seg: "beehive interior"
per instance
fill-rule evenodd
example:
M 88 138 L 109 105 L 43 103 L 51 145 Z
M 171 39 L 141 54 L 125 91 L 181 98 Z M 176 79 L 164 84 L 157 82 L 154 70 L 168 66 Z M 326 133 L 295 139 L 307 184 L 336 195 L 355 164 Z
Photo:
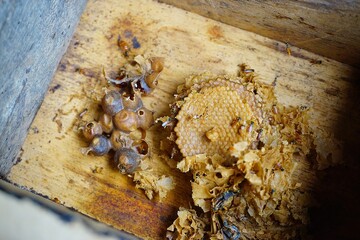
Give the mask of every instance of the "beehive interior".
M 158 117 L 168 113 L 168 104 L 173 101 L 173 95 L 178 84 L 183 82 L 188 75 L 201 73 L 209 70 L 216 74 L 237 74 L 238 64 L 247 63 L 258 75 L 258 81 L 274 85 L 276 94 L 281 103 L 287 105 L 304 105 L 311 108 L 311 123 L 319 125 L 339 138 L 351 140 L 359 130 L 358 123 L 347 120 L 351 114 L 351 119 L 359 119 L 356 107 L 360 101 L 356 95 L 356 69 L 345 64 L 293 47 L 289 55 L 284 43 L 273 40 L 164 4 L 149 0 L 133 1 L 89 1 L 72 41 L 58 68 L 44 101 L 33 122 L 18 158 L 19 162 L 12 169 L 8 177 L 9 181 L 40 194 L 91 217 L 143 238 L 156 239 L 163 239 L 167 228 L 176 217 L 178 206 L 188 207 L 191 200 L 191 191 L 189 179 L 174 169 L 170 169 L 162 159 L 154 158 L 162 169 L 174 177 L 177 186 L 165 201 L 148 200 L 143 192 L 135 188 L 131 180 L 125 176 L 119 174 L 111 164 L 108 156 L 103 157 L 83 156 L 79 149 L 87 145 L 73 127 L 79 113 L 86 109 L 96 117 L 99 99 L 103 94 L 104 79 L 102 73 L 103 66 L 109 75 L 114 74 L 125 61 L 117 45 L 118 36 L 129 42 L 133 52 L 147 56 L 159 56 L 165 58 L 165 68 L 159 80 L 159 84 L 155 91 L 143 99 L 146 106 Z M 153 127 L 147 137 L 152 147 L 153 154 L 159 154 L 159 141 L 163 136 L 159 127 Z M 352 199 L 344 199 L 350 203 Z

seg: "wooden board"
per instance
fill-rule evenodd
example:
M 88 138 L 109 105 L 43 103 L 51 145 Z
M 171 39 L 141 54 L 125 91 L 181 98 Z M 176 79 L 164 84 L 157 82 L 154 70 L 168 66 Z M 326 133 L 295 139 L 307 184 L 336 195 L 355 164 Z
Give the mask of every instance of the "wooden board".
M 0 162 L 0 176 L 4 176 L 9 172 L 24 141 L 29 127 L 43 99 L 61 58 L 66 50 L 82 13 L 87 1 L 82 0 L 75 3 L 58 0 L 53 0 L 35 4 L 31 1 L 16 2 L 12 1 L 0 1 L 0 109 Z
M 135 42 L 141 45 L 132 52 L 152 56 L 161 56 L 165 58 L 165 69 L 160 79 L 158 88 L 149 96 L 144 99 L 146 106 L 156 112 L 156 117 L 166 114 L 177 85 L 183 82 L 185 77 L 191 74 L 209 71 L 220 74 L 224 73 L 237 74 L 238 64 L 247 63 L 259 74 L 259 81 L 275 85 L 276 93 L 281 103 L 295 105 L 306 105 L 312 108 L 312 121 L 337 134 L 338 124 L 347 116 L 349 95 L 353 88 L 352 80 L 355 73 L 355 69 L 335 61 L 295 48 L 291 48 L 292 56 L 288 55 L 285 44 L 251 33 L 163 4 L 149 0 L 131 1 L 108 1 L 89 1 L 73 39 L 67 52 L 61 62 L 45 99 L 31 127 L 27 138 L 19 155 L 20 162 L 11 169 L 8 180 L 24 188 L 29 189 L 96 219 L 146 239 L 163 239 L 167 227 L 175 219 L 178 206 L 189 207 L 191 193 L 189 179 L 175 170 L 170 169 L 162 160 L 155 160 L 164 170 L 174 177 L 177 187 L 165 201 L 148 200 L 141 190 L 135 189 L 130 179 L 119 174 L 112 166 L 108 157 L 83 156 L 80 151 L 86 144 L 74 129 L 74 124 L 78 115 L 83 109 L 88 108 L 90 112 L 97 108 L 97 100 L 103 93 L 104 80 L 101 74 L 103 65 L 110 75 L 118 69 L 125 61 L 117 46 L 117 40 L 119 35 L 130 43 Z M 161 135 L 159 129 L 153 128 L 148 139 L 152 144 L 152 153 L 157 153 Z M 95 167 L 102 168 L 101 172 L 94 171 Z
M 183 1 L 169 0 L 160 0 L 163 2 L 171 4 L 175 6 L 230 25 L 290 44 L 333 59 L 359 67 L 360 65 L 360 29 L 360 1 L 355 1 L 316 0 L 308 1 L 262 1 L 252 0 L 248 1 L 228 0 L 221 1 L 203 0 L 187 0 Z

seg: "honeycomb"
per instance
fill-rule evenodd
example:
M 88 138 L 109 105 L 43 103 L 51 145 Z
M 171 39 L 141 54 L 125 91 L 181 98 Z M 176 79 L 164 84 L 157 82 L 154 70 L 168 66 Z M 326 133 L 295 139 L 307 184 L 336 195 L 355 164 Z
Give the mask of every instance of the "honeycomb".
M 260 124 L 262 120 L 262 113 L 259 107 L 254 93 L 247 90 L 244 86 L 239 83 L 229 81 L 225 79 L 215 79 L 194 84 L 190 89 L 192 90 L 189 95 L 185 98 L 182 106 L 176 117 L 178 122 L 174 130 L 177 136 L 176 143 L 184 157 L 200 154 L 205 154 L 210 155 L 219 154 L 226 158 L 230 158 L 228 149 L 236 143 L 245 138 L 249 138 L 248 134 L 252 131 L 240 131 L 245 128 L 248 129 L 250 124 Z

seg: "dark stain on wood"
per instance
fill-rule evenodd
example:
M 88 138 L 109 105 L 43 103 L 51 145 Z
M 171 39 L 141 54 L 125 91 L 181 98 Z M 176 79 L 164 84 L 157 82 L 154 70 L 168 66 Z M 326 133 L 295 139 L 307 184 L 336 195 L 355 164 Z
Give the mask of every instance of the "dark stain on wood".
M 322 60 L 316 59 L 311 59 L 310 62 L 312 64 L 322 64 Z
M 60 119 L 56 119 L 55 122 L 57 125 L 58 134 L 59 133 L 61 133 L 63 125 L 62 124 L 61 120 Z
M 207 62 L 213 63 L 217 64 L 215 63 L 221 63 L 222 61 L 222 59 L 220 58 L 215 58 L 211 59 Z
M 14 164 L 15 165 L 21 162 L 22 160 L 22 156 L 24 152 L 23 148 L 21 148 L 17 158 Z
M 302 24 L 308 27 L 309 29 L 314 30 L 316 29 L 316 27 L 312 25 L 300 20 L 300 21 L 297 22 L 300 24 Z
M 54 93 L 55 93 L 55 90 L 56 92 L 59 88 L 60 90 L 61 85 L 60 84 L 56 84 L 56 85 L 50 88 L 49 91 L 49 92 Z
M 325 93 L 329 94 L 327 95 L 335 96 L 337 97 L 339 95 L 340 91 L 340 89 L 336 87 L 333 87 L 325 89 Z
M 67 70 L 66 69 L 66 64 L 62 63 L 60 63 L 58 67 L 58 70 L 63 71 Z
M 75 68 L 75 72 L 79 72 L 78 73 L 88 77 L 93 78 L 97 76 L 97 73 L 93 71 L 94 70 L 88 68 L 84 68 L 78 67 L 79 68 Z
M 324 83 L 326 83 L 326 80 L 321 78 L 316 78 L 317 81 Z
M 33 127 L 31 127 L 31 129 L 33 133 L 34 134 L 38 134 L 39 133 L 39 129 L 35 126 Z
M 283 19 L 292 20 L 292 18 L 284 15 L 279 14 L 275 14 L 277 15 L 274 15 L 276 19 Z

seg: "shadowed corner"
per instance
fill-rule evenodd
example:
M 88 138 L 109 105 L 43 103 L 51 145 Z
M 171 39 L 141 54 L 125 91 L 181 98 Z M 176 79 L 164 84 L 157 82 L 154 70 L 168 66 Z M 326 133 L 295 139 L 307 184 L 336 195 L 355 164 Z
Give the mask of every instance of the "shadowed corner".
M 343 94 L 348 100 L 345 106 L 345 114 L 338 121 L 335 131 L 335 135 L 343 142 L 343 163 L 329 168 L 319 172 L 317 187 L 317 191 L 314 195 L 318 205 L 310 210 L 310 216 L 311 220 L 310 227 L 310 232 L 314 239 L 358 239 L 357 227 L 360 226 L 360 204 L 360 179 L 359 175 L 360 167 L 360 141 L 359 137 L 360 133 L 360 83 L 359 79 L 360 75 L 360 70 L 354 70 L 351 75 L 349 80 L 351 85 L 348 92 Z

